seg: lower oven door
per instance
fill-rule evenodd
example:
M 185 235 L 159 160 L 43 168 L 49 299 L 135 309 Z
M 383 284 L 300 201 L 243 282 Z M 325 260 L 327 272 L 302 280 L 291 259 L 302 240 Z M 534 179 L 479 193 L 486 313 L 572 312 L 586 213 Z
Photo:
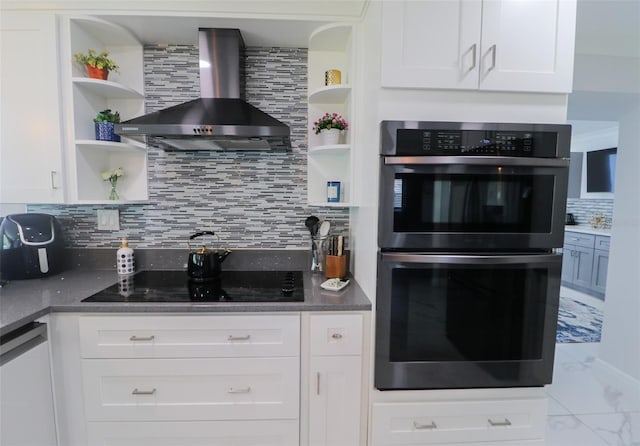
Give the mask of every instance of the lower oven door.
M 376 303 L 376 334 L 375 387 L 381 390 L 513 387 L 541 386 L 550 383 L 552 376 L 559 297 L 561 262 L 561 254 L 530 254 L 486 255 L 464 254 L 380 253 L 378 264 L 378 283 Z

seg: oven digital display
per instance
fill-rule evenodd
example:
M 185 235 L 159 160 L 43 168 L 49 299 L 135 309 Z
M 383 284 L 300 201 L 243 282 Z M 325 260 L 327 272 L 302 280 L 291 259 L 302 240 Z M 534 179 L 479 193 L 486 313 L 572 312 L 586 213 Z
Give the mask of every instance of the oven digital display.
M 556 152 L 557 135 L 549 132 L 538 132 L 495 130 L 489 131 L 477 130 L 397 129 L 396 155 L 441 156 L 462 156 L 466 155 L 483 156 L 554 157 Z

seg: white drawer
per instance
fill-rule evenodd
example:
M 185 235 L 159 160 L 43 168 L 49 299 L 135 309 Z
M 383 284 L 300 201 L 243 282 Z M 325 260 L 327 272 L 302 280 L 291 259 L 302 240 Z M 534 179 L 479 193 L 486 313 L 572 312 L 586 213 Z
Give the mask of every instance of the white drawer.
M 88 421 L 132 421 L 199 420 L 288 419 L 297 419 L 299 411 L 299 358 L 275 358 L 171 359 L 91 359 L 82 361 L 85 410 Z
M 540 440 L 544 438 L 546 419 L 546 398 L 532 399 L 479 401 L 450 401 L 415 403 L 381 403 L 373 405 L 373 446 L 465 443 L 469 441 L 484 442 L 526 440 Z
M 231 445 L 254 446 L 297 446 L 299 442 L 299 429 L 297 420 L 255 420 L 251 421 L 177 422 L 95 422 L 88 423 L 88 432 L 89 446 L 160 446 L 164 445 L 197 446 L 227 446 Z
M 362 355 L 363 318 L 361 314 L 342 314 L 338 315 L 334 314 L 320 315 L 315 314 L 310 316 L 311 351 L 313 356 L 344 355 Z
M 135 316 L 83 316 L 79 318 L 79 324 L 81 344 L 81 355 L 85 358 L 158 358 L 293 356 L 299 356 L 299 314 L 261 314 L 257 315 L 189 315 L 171 316 L 157 315 Z

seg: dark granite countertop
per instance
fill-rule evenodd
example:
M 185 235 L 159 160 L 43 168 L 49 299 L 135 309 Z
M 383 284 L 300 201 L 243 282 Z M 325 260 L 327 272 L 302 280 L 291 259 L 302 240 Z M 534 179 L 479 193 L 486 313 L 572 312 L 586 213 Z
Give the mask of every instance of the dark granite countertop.
M 325 279 L 324 275 L 307 272 L 303 273 L 304 289 L 304 301 L 280 303 L 275 302 L 259 303 L 218 302 L 208 303 L 199 302 L 171 303 L 88 303 L 80 301 L 105 288 L 118 282 L 118 276 L 114 270 L 76 269 L 41 279 L 12 281 L 0 288 L 0 336 L 24 324 L 51 312 L 144 312 L 148 313 L 169 312 L 191 313 L 196 312 L 245 312 L 320 311 L 371 311 L 371 303 L 355 280 L 351 279 L 350 285 L 338 292 L 324 290 L 319 286 Z

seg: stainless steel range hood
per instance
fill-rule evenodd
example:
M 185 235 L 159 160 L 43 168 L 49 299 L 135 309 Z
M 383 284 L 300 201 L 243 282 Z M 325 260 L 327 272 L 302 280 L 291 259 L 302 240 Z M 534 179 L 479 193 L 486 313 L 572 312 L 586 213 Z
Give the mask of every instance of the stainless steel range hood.
M 244 87 L 243 71 L 244 57 L 243 59 L 244 43 L 239 29 L 201 28 L 199 34 L 200 78 L 200 98 L 126 121 L 116 125 L 116 133 L 123 136 L 145 135 L 150 137 L 149 142 L 170 149 L 181 150 L 290 150 L 290 130 L 288 126 L 241 99 Z

